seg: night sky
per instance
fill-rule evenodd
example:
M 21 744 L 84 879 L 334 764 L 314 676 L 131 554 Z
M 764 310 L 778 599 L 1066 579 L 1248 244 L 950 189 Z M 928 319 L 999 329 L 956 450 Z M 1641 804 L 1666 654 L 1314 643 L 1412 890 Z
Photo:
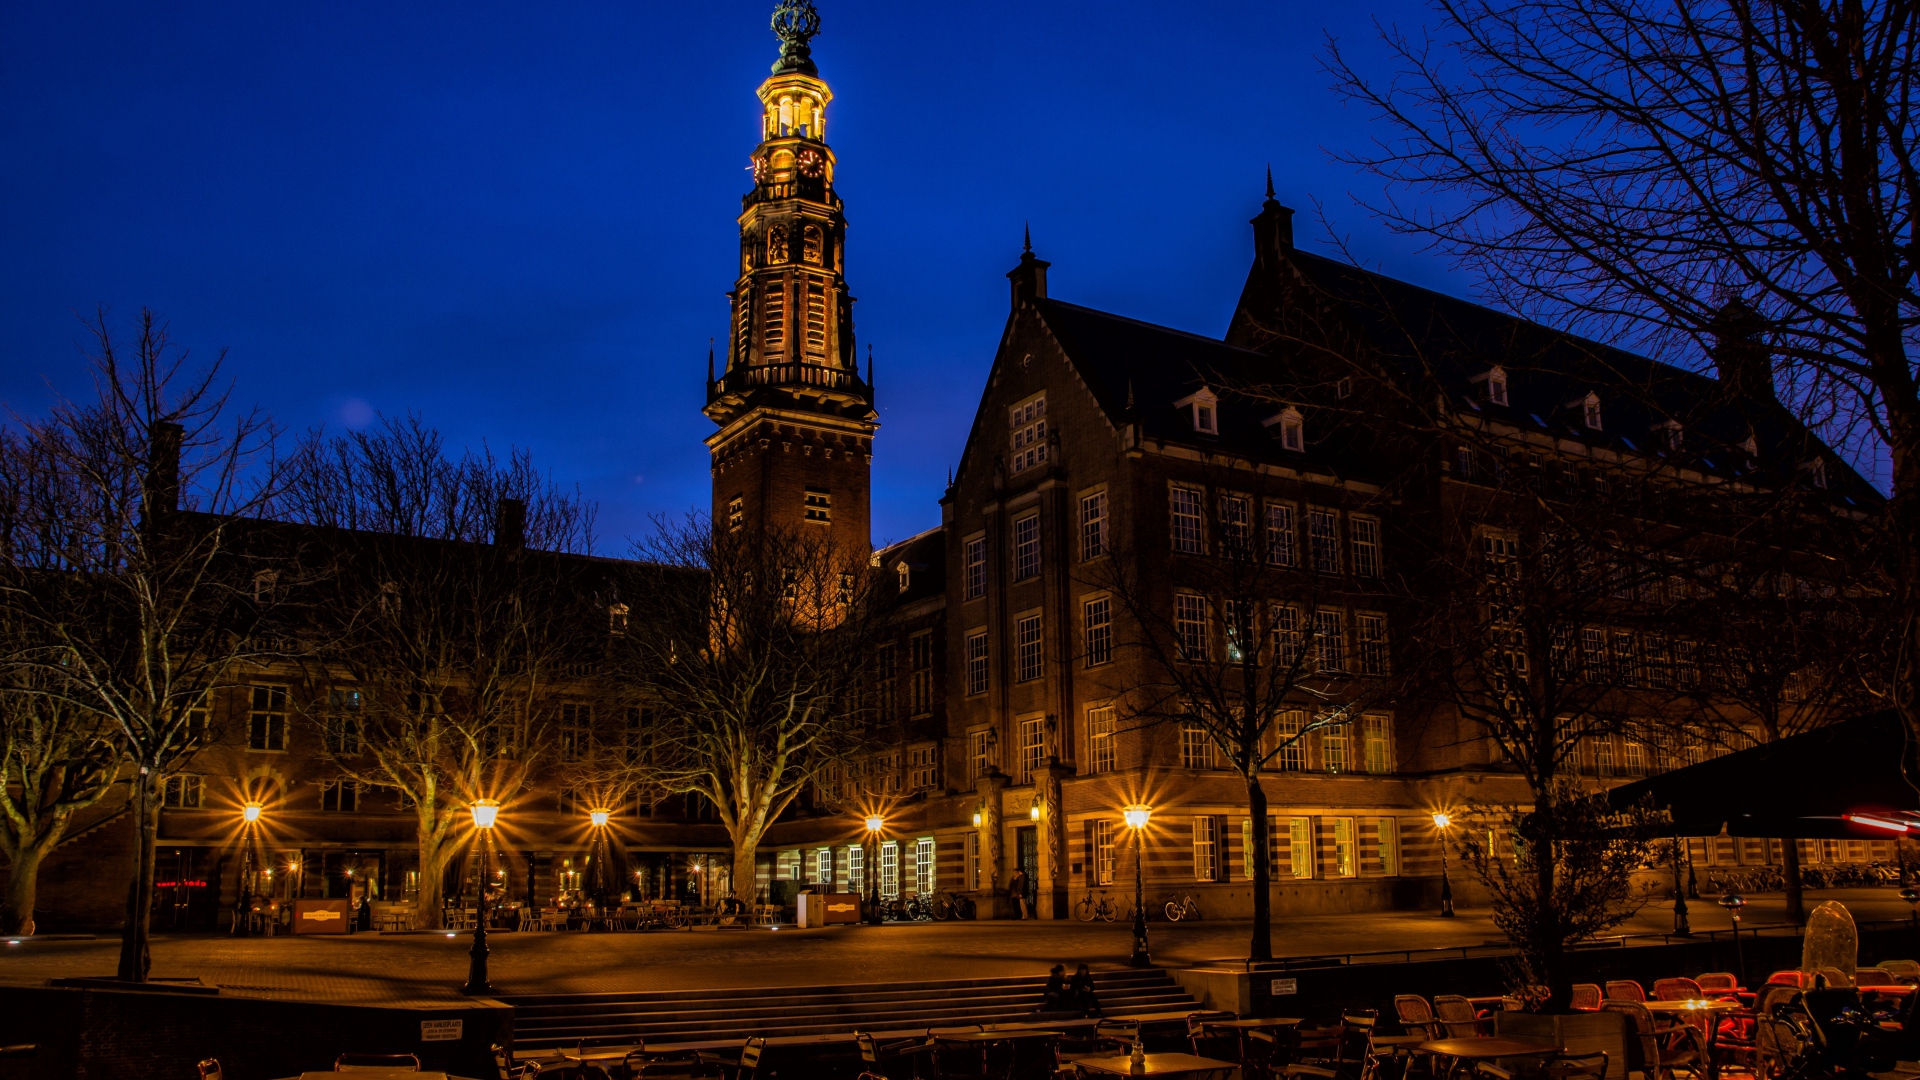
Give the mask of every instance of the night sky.
M 356 427 L 379 412 L 418 412 L 458 443 L 529 446 L 538 464 L 600 503 L 599 551 L 621 555 L 653 516 L 708 504 L 702 389 L 708 338 L 724 335 L 747 158 L 758 136 L 757 87 L 777 54 L 768 0 L 685 3 L 216 3 L 14 0 L 0 7 L 0 399 L 19 413 L 43 411 L 52 391 L 85 392 L 79 312 L 105 303 L 123 320 L 147 305 L 169 318 L 175 338 L 207 353 L 228 346 L 239 399 L 261 404 L 289 429 Z M 827 123 L 850 223 L 847 261 L 861 346 L 874 345 L 882 425 L 874 463 L 874 539 L 899 539 L 939 523 L 938 494 L 959 453 L 1006 315 L 1007 281 L 1027 221 L 1057 297 L 1204 334 L 1222 334 L 1251 258 L 1249 226 L 1269 162 L 1282 200 L 1302 211 L 1302 243 L 1323 235 L 1309 217 L 1317 199 L 1362 260 L 1397 276 L 1465 295 L 1472 280 L 1376 224 L 1353 200 L 1378 186 L 1329 156 L 1372 135 L 1368 116 L 1339 102 L 1320 63 L 1326 33 L 1366 52 L 1375 19 L 1414 28 L 1430 18 L 1420 4 L 926 3 L 818 0 L 824 27 L 813 52 L 836 96 Z

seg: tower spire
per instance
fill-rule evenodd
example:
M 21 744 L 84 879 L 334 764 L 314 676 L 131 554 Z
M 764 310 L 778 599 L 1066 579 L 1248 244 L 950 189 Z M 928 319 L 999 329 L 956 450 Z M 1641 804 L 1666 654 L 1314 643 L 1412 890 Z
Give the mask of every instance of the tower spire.
M 819 74 L 810 54 L 810 39 L 818 33 L 820 22 L 818 14 L 810 0 L 782 0 L 774 9 L 770 26 L 782 43 L 780 56 L 771 70 L 776 75 L 798 73 L 811 76 Z
M 1266 168 L 1266 178 L 1265 197 L 1266 201 L 1275 201 L 1276 199 L 1270 162 Z
M 874 382 L 874 370 L 873 347 L 870 341 L 868 348 L 868 353 L 867 376 L 866 380 L 870 393 L 873 388 Z
M 707 381 L 710 385 L 715 382 L 715 369 L 714 338 L 710 337 L 709 342 L 709 351 L 707 361 L 708 372 L 707 373 Z
M 1031 240 L 1030 221 L 1023 224 L 1023 254 L 1031 254 L 1032 250 Z

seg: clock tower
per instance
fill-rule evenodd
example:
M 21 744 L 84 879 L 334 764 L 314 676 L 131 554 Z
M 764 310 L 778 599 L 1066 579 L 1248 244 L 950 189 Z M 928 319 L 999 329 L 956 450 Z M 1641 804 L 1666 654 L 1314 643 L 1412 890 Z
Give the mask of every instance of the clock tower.
M 780 0 L 771 24 L 782 43 L 779 59 L 757 93 L 763 106 L 761 139 L 751 158 L 752 188 L 741 200 L 739 275 L 731 292 L 730 328 L 723 369 L 716 375 L 710 354 L 705 414 L 720 427 L 705 441 L 711 452 L 714 526 L 729 530 L 817 530 L 845 553 L 869 549 L 869 478 L 873 438 L 877 425 L 869 364 L 866 382 L 859 377 L 850 297 L 844 278 L 845 218 L 834 186 L 836 160 L 826 141 L 826 110 L 832 96 L 811 58 L 809 44 L 820 23 L 810 0 Z

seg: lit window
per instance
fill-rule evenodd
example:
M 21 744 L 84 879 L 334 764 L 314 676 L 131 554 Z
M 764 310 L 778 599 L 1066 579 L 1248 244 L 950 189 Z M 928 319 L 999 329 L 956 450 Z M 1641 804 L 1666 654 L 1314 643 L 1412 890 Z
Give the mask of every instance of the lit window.
M 1022 784 L 1032 783 L 1036 775 L 1044 768 L 1046 762 L 1045 717 L 1035 717 L 1020 721 L 1019 730 L 1020 743 L 1019 774 L 1015 782 Z
M 1345 773 L 1350 771 L 1349 756 L 1350 731 L 1347 725 L 1343 723 L 1324 728 L 1321 735 L 1322 764 L 1327 773 Z
M 926 894 L 933 892 L 935 888 L 936 847 L 934 838 L 923 837 L 916 840 L 914 854 L 915 882 L 914 886 L 917 893 Z
M 1217 879 L 1218 863 L 1217 855 L 1218 839 L 1218 823 L 1216 818 L 1209 816 L 1194 816 L 1192 820 L 1192 845 L 1194 878 L 1198 881 L 1213 881 Z
M 911 572 L 909 564 L 902 562 L 896 565 L 897 590 L 903 594 L 909 590 L 911 582 Z
M 1306 724 L 1306 713 L 1298 710 L 1288 710 L 1281 713 L 1275 720 L 1274 735 L 1278 748 L 1271 760 L 1278 770 L 1297 772 L 1305 770 L 1307 766 L 1306 743 L 1302 734 Z
M 1189 554 L 1203 553 L 1202 532 L 1201 493 L 1194 489 L 1176 486 L 1170 488 L 1170 532 L 1173 551 Z
M 974 538 L 966 542 L 964 550 L 964 578 L 966 599 L 972 599 L 984 596 L 986 589 L 986 542 L 984 538 Z
M 1088 710 L 1088 741 L 1091 772 L 1096 774 L 1115 771 L 1117 765 L 1117 749 L 1115 743 L 1115 711 L 1111 706 L 1107 706 Z
M 629 606 L 622 603 L 608 605 L 609 633 L 616 636 L 625 634 L 629 626 Z
M 1183 768 L 1199 770 L 1215 768 L 1215 745 L 1204 725 L 1190 721 L 1180 724 L 1180 742 L 1181 764 Z
M 1254 819 L 1244 817 L 1241 821 L 1242 865 L 1243 877 L 1250 881 L 1255 875 L 1255 842 L 1253 836 Z M 1279 845 L 1280 831 L 1278 818 L 1269 814 L 1267 818 L 1267 832 L 1270 878 L 1278 875 L 1282 862 L 1282 853 Z
M 1291 875 L 1297 879 L 1310 879 L 1316 875 L 1312 847 L 1312 819 L 1304 817 L 1289 818 L 1289 859 Z
M 1297 555 L 1294 507 L 1283 503 L 1267 503 L 1266 508 L 1266 525 L 1268 560 L 1270 564 L 1283 567 L 1292 567 L 1298 564 Z
M 1039 576 L 1041 559 L 1039 518 L 1038 514 L 1030 514 L 1014 520 L 1014 581 L 1020 581 Z
M 1080 507 L 1081 538 L 1082 544 L 1081 556 L 1084 561 L 1107 555 L 1107 517 L 1106 494 L 1102 491 L 1082 496 Z
M 828 489 L 808 487 L 804 495 L 804 517 L 807 522 L 831 524 L 831 497 Z
M 1106 595 L 1085 600 L 1083 604 L 1083 629 L 1086 667 L 1093 667 L 1110 662 L 1112 658 L 1111 603 Z
M 1186 593 L 1177 593 L 1174 598 L 1175 603 L 1174 622 L 1180 659 L 1192 661 L 1204 661 L 1210 658 L 1207 628 L 1207 600 L 1202 596 Z
M 992 756 L 993 741 L 991 729 L 981 729 L 968 732 L 969 783 L 985 775 L 993 763 Z
M 965 641 L 966 661 L 967 695 L 971 696 L 986 693 L 989 688 L 990 669 L 989 664 L 988 636 L 985 630 L 968 633 Z
M 1393 750 L 1392 717 L 1386 714 L 1365 714 L 1362 719 L 1364 744 L 1363 749 L 1363 767 L 1366 772 L 1372 774 L 1389 774 L 1393 767 Z
M 1047 461 L 1046 399 L 1043 395 L 1012 408 L 1010 412 L 1010 454 L 1008 471 L 1014 474 Z
M 727 519 L 729 532 L 737 531 L 743 527 L 744 519 L 744 505 L 742 496 L 736 495 L 729 500 L 727 511 Z
M 1336 877 L 1355 877 L 1356 869 L 1354 834 L 1354 820 L 1350 818 L 1335 818 L 1331 820 L 1332 829 L 1333 859 L 1332 872 Z
M 1381 572 L 1380 522 L 1373 518 L 1354 515 L 1348 518 L 1348 529 L 1352 558 L 1353 573 L 1360 576 L 1377 577 Z
M 175 775 L 166 778 L 163 790 L 162 805 L 168 808 L 196 808 L 201 807 L 204 787 L 203 777 L 196 775 Z
M 831 848 L 821 848 L 816 851 L 815 870 L 814 883 L 832 885 L 834 878 L 834 856 Z
M 864 850 L 857 844 L 847 846 L 848 890 L 864 896 L 865 884 Z M 827 881 L 831 882 L 831 870 L 829 868 Z
M 1385 675 L 1389 673 L 1389 647 L 1385 615 L 1374 613 L 1357 613 L 1355 622 L 1357 663 L 1358 674 L 1367 675 Z
M 1094 878 L 1097 885 L 1110 885 L 1114 883 L 1117 858 L 1114 822 L 1108 819 L 1097 819 L 1092 822 Z
M 1017 681 L 1026 682 L 1040 678 L 1044 670 L 1041 625 L 1041 615 L 1032 615 L 1016 621 L 1016 653 Z
M 1375 848 L 1378 873 L 1384 876 L 1397 876 L 1400 872 L 1400 845 L 1397 827 L 1397 819 L 1390 817 L 1375 819 Z

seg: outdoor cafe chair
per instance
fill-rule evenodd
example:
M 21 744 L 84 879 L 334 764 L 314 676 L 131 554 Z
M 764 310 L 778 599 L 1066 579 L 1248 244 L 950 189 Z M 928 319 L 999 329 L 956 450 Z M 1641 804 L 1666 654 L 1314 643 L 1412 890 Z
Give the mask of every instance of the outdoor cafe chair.
M 746 1039 L 738 1055 L 726 1055 L 710 1051 L 696 1051 L 696 1060 L 706 1065 L 719 1067 L 722 1073 L 731 1076 L 732 1080 L 746 1080 L 757 1077 L 759 1064 L 766 1050 L 767 1040 L 765 1036 L 754 1036 Z
M 1835 967 L 1823 967 L 1818 971 L 1818 976 L 1824 979 L 1828 988 L 1847 988 L 1854 985 L 1853 980 L 1843 971 Z
M 199 1080 L 223 1080 L 223 1072 L 218 1059 L 210 1058 L 197 1063 Z
M 1624 1015 L 1630 1029 L 1629 1050 L 1638 1049 L 1640 1069 L 1649 1080 L 1669 1080 L 1677 1069 L 1683 1068 L 1693 1075 L 1704 1075 L 1706 1056 L 1701 1033 L 1695 1028 L 1685 1024 L 1675 1024 L 1664 1027 L 1658 1025 L 1644 1003 L 1614 1000 L 1607 1003 L 1604 1009 Z
M 1334 1056 L 1330 1061 L 1297 1060 L 1289 1063 L 1280 1070 L 1280 1075 L 1291 1078 L 1306 1077 L 1318 1080 L 1372 1080 L 1377 1064 L 1372 1039 L 1375 1017 L 1358 1013 L 1343 1014 L 1341 1024 L 1334 1029 L 1339 1033 L 1333 1038 Z M 1300 1058 L 1307 1057 L 1303 1048 Z
M 1882 960 L 1878 966 L 1893 975 L 1895 979 L 1905 983 L 1912 983 L 1920 980 L 1920 962 L 1904 959 Z
M 1705 996 L 1700 985 L 1692 979 L 1681 977 L 1658 979 L 1654 984 L 1653 999 L 1657 1001 L 1674 1001 L 1698 999 Z
M 1588 983 L 1577 983 L 1572 985 L 1569 1006 L 1573 1010 L 1583 1012 L 1597 1012 L 1601 1010 L 1604 999 L 1602 989 L 1598 984 Z
M 1605 983 L 1605 1000 L 1609 1002 L 1618 1001 L 1643 1003 L 1648 999 L 1645 990 L 1636 980 L 1610 980 Z
M 336 1058 L 333 1071 L 342 1072 L 383 1070 L 388 1071 L 419 1071 L 420 1065 L 418 1057 L 410 1053 L 396 1054 L 345 1053 Z
M 873 1071 L 881 1071 L 881 1067 L 890 1062 L 910 1061 L 914 1063 L 914 1072 L 918 1072 L 918 1062 L 922 1055 L 935 1053 L 936 1048 L 931 1039 L 904 1039 L 881 1043 L 870 1033 L 856 1031 L 855 1038 L 863 1064 L 872 1067 Z
M 1140 1024 L 1138 1020 L 1104 1018 L 1097 1021 L 1089 1035 L 1068 1035 L 1060 1044 L 1060 1052 L 1067 1057 L 1080 1056 L 1102 1056 L 1127 1052 L 1139 1034 Z
M 1189 1014 L 1186 1018 L 1186 1027 L 1189 1046 L 1195 1056 L 1222 1059 L 1239 1057 L 1239 1038 L 1231 1033 L 1209 1032 L 1205 1026 L 1208 1022 L 1239 1019 L 1237 1014 L 1229 1011 L 1200 1011 Z
M 1426 998 L 1419 995 L 1403 994 L 1395 996 L 1393 1000 L 1397 1019 L 1406 1033 L 1421 1035 L 1430 1040 L 1442 1037 L 1442 1031 L 1435 1019 L 1432 1007 Z
M 1433 1008 L 1439 1022 L 1445 1026 L 1447 1037 L 1478 1037 L 1481 1033 L 1480 1025 L 1474 1005 L 1464 996 L 1456 994 L 1434 996 Z
M 539 1075 L 541 1068 L 540 1063 L 529 1061 L 515 1063 L 512 1053 L 499 1043 L 493 1043 L 490 1048 L 499 1080 L 532 1080 Z
M 1778 1015 L 1781 1006 L 1792 1004 L 1799 996 L 1801 990 L 1790 986 L 1775 986 L 1767 990 L 1756 1013 L 1756 1026 L 1754 1036 L 1754 1072 L 1757 1077 L 1780 1076 L 1803 1050 L 1801 1030 L 1792 1023 Z
M 1787 969 L 1772 973 L 1767 980 L 1765 985 L 1769 987 L 1778 987 L 1782 986 L 1803 989 L 1811 988 L 1812 982 L 1809 975 L 1796 969 Z
M 1863 967 L 1856 970 L 1854 981 L 1855 987 L 1865 987 L 1899 985 L 1897 981 L 1892 974 L 1883 967 Z
M 1740 989 L 1738 978 L 1730 972 L 1708 972 L 1700 975 L 1694 980 L 1704 995 L 1727 995 L 1732 994 Z

